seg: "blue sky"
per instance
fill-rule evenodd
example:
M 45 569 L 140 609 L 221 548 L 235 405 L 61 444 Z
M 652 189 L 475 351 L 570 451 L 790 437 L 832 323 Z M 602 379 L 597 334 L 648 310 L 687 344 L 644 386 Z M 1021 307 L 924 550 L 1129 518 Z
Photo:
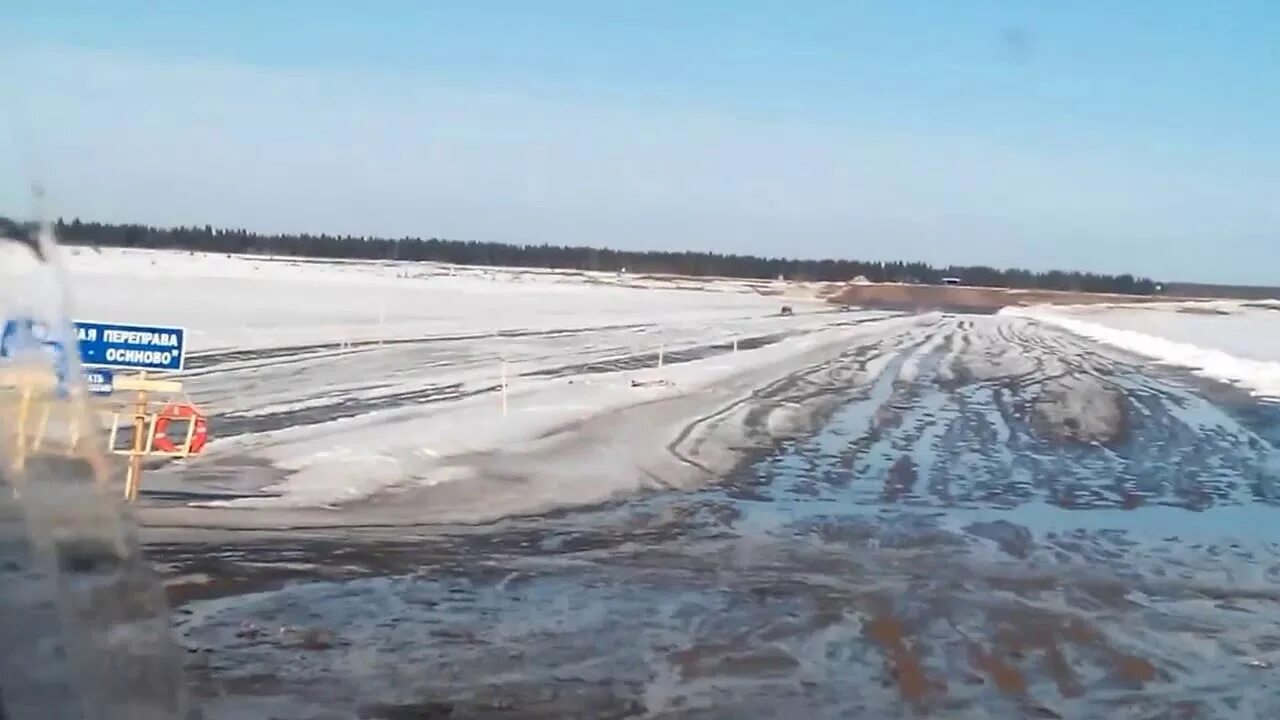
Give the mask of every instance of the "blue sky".
M 40 181 L 54 212 L 106 220 L 454 238 L 892 259 L 1137 272 L 1163 278 L 1275 284 L 1280 275 L 1280 2 L 1092 2 L 753 1 L 303 2 L 299 0 L 192 2 L 9 0 L 0 7 L 0 91 L 0 204 L 12 204 L 20 182 Z

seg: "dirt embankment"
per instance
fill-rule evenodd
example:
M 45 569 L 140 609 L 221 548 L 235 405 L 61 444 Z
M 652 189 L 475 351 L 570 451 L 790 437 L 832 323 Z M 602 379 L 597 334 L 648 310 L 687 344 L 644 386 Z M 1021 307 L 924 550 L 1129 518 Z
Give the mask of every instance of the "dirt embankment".
M 1022 290 L 988 287 L 890 284 L 849 284 L 829 296 L 829 302 L 877 309 L 919 311 L 938 310 L 954 312 L 993 313 L 1006 306 L 1046 304 L 1084 304 L 1168 301 L 1174 299 L 1167 296 L 1144 296 L 1040 290 Z

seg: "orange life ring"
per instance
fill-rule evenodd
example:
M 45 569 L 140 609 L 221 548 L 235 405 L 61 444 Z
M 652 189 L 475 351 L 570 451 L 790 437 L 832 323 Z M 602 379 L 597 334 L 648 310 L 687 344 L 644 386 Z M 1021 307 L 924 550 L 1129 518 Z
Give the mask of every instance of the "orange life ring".
M 173 420 L 188 419 L 193 426 L 190 444 L 187 450 L 191 455 L 199 454 L 207 443 L 208 437 L 207 419 L 190 402 L 176 405 L 166 405 L 157 416 L 152 447 L 160 452 L 175 453 L 180 451 L 180 443 L 185 441 L 187 433 L 185 423 L 178 443 L 168 435 L 168 425 Z

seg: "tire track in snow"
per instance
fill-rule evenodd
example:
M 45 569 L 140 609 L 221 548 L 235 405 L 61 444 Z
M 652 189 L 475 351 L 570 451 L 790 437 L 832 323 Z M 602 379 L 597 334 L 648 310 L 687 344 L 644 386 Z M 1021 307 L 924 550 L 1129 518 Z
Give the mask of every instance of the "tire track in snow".
M 498 391 L 500 387 L 488 372 L 486 380 L 428 384 L 414 388 L 385 391 L 398 385 L 390 381 L 397 373 L 415 377 L 428 365 L 417 360 L 413 365 L 403 364 L 394 371 L 384 369 L 379 375 L 383 381 L 338 389 L 325 388 L 320 395 L 292 397 L 283 403 L 288 408 L 277 411 L 265 410 L 233 411 L 212 415 L 209 428 L 215 437 L 224 438 L 275 431 L 324 423 L 390 409 L 450 402 Z M 515 373 L 513 378 L 544 381 L 657 367 L 658 351 L 645 350 L 583 362 L 562 364 Z M 664 366 L 673 366 L 732 353 L 734 344 L 728 341 L 673 348 L 663 353 Z M 816 332 L 819 327 L 742 337 L 736 345 L 741 352 L 764 347 L 784 340 Z M 482 349 L 436 360 L 435 368 L 475 366 L 487 369 L 494 361 Z M 234 372 L 261 372 L 263 368 L 276 369 L 282 364 L 333 360 L 333 355 L 281 356 L 252 368 L 236 368 Z M 575 349 L 559 349 L 553 357 L 578 354 L 592 355 L 601 352 L 602 346 L 592 345 Z M 524 337 L 555 338 L 588 333 L 586 329 L 551 333 L 530 333 Z M 642 330 L 653 326 L 629 325 L 594 329 L 590 331 Z M 879 317 L 854 320 L 840 320 L 836 325 L 847 326 L 876 321 Z M 374 346 L 363 351 L 395 352 Z M 490 342 L 493 336 L 485 335 L 479 338 Z
M 193 354 L 187 359 L 185 377 L 194 377 L 216 371 L 252 369 L 269 365 L 278 365 L 288 361 L 308 361 L 385 347 L 459 342 L 476 340 L 567 337 L 598 332 L 650 329 L 657 326 L 653 323 L 630 323 L 626 324 L 535 330 L 521 329 L 419 337 L 366 340 L 347 342 L 340 341 L 242 350 L 217 351 Z M 244 366 L 240 364 L 264 360 L 259 364 Z

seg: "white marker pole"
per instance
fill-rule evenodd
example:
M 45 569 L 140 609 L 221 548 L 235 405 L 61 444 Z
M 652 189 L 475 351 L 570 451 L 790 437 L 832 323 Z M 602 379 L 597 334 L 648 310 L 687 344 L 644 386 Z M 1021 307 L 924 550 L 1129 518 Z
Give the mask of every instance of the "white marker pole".
M 508 412 L 508 381 L 507 362 L 504 357 L 501 361 L 501 393 L 502 413 L 505 417 Z
M 732 347 L 733 353 L 737 354 L 738 350 L 738 338 L 734 336 Z
M 658 353 L 657 366 L 660 370 L 663 366 L 664 362 L 664 357 L 665 345 L 664 343 L 660 345 Z
M 385 299 L 380 304 L 380 308 L 378 326 L 378 345 L 382 346 L 385 333 L 385 316 L 386 312 Z

